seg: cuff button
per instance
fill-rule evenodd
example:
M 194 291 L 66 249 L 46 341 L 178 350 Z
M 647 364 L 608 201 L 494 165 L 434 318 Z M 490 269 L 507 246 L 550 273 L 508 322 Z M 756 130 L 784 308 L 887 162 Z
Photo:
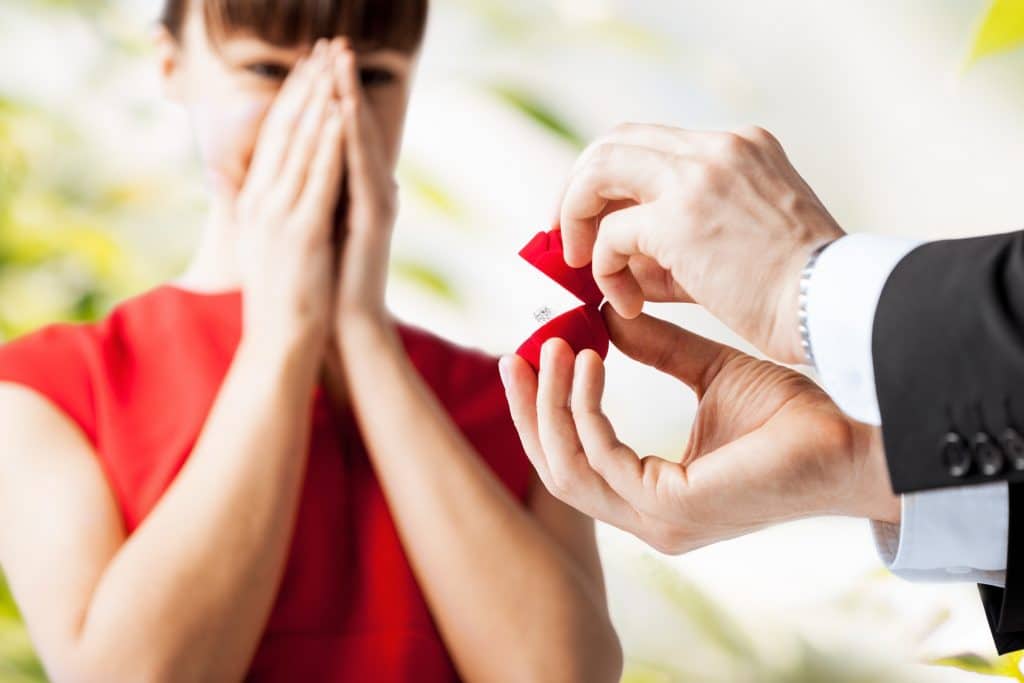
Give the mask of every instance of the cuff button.
M 1007 428 L 1002 432 L 1000 441 L 1005 454 L 1007 457 L 1011 466 L 1015 470 L 1024 470 L 1024 438 L 1013 428 Z
M 1003 470 L 1005 458 L 1002 450 L 986 432 L 979 432 L 972 438 L 972 449 L 974 453 L 974 458 L 982 474 L 986 476 L 995 476 Z
M 958 478 L 964 477 L 969 473 L 972 463 L 971 453 L 963 438 L 955 432 L 949 432 L 944 436 L 941 446 L 942 462 L 951 476 Z

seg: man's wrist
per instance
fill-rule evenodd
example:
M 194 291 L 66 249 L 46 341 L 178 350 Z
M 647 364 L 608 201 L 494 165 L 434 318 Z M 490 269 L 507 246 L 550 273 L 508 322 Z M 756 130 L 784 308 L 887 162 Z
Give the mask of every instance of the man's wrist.
M 851 418 L 850 422 L 853 436 L 853 455 L 858 465 L 854 484 L 855 502 L 850 513 L 860 517 L 899 525 L 901 517 L 901 505 L 900 496 L 893 492 L 884 450 L 884 445 L 880 427 L 856 421 Z

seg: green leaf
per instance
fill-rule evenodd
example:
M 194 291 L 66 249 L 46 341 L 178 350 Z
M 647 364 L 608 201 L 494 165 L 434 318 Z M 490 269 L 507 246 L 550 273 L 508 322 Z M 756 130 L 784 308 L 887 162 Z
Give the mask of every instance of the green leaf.
M 409 260 L 397 259 L 392 262 L 392 271 L 395 276 L 405 280 L 415 286 L 438 297 L 446 302 L 458 304 L 462 301 L 457 292 L 446 276 L 433 266 L 420 262 Z
M 41 663 L 32 645 L 28 634 L 5 578 L 0 574 L 0 680 L 15 683 L 29 683 L 42 682 L 47 680 Z
M 975 36 L 967 62 L 969 66 L 982 57 L 1016 48 L 1024 44 L 1024 0 L 993 0 Z
M 935 665 L 954 668 L 980 674 L 1007 677 L 1017 681 L 1024 681 L 1024 676 L 1021 672 L 1020 665 L 1024 652 L 1018 651 L 995 658 L 988 658 L 972 653 L 964 653 L 934 660 L 930 663 Z
M 461 217 L 464 212 L 462 206 L 448 190 L 426 169 L 419 165 L 404 159 L 398 172 L 401 185 L 410 190 L 417 199 L 438 212 L 453 218 Z
M 532 94 L 513 86 L 503 85 L 491 85 L 487 89 L 508 105 L 522 114 L 539 126 L 578 150 L 582 150 L 587 145 L 584 137 L 578 132 L 560 115 L 551 107 Z

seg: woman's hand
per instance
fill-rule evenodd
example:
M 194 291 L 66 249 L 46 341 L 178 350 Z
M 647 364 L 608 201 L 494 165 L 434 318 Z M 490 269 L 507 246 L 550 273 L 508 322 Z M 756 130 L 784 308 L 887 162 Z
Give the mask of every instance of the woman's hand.
M 344 43 L 334 63 L 336 82 L 343 101 L 346 143 L 347 205 L 344 210 L 334 324 L 336 333 L 341 340 L 349 323 L 366 322 L 376 325 L 389 325 L 385 299 L 391 241 L 397 210 L 397 188 L 391 167 L 384 155 L 377 123 L 368 105 L 358 72 L 355 53 Z
M 627 355 L 679 379 L 696 392 L 699 404 L 688 444 L 679 463 L 652 456 L 643 458 L 619 440 L 601 408 L 605 370 L 598 355 L 586 350 L 574 360 L 571 349 L 560 339 L 548 341 L 543 350 L 539 379 L 525 361 L 517 357 L 503 359 L 502 368 L 513 416 L 526 450 L 546 487 L 557 497 L 589 515 L 637 535 L 663 552 L 679 553 L 786 520 L 824 514 L 846 514 L 894 522 L 899 516 L 899 499 L 892 492 L 878 430 L 849 420 L 817 385 L 799 373 L 697 336 L 666 322 L 644 315 L 628 321 L 607 305 L 603 308 L 613 342 Z
M 331 242 L 333 211 L 338 201 L 343 167 L 344 116 L 336 99 L 327 42 L 319 40 L 311 55 L 293 69 L 262 126 L 251 165 L 234 207 L 234 221 L 238 230 L 239 265 L 244 297 L 244 336 L 278 348 L 324 344 L 329 327 L 335 262 Z

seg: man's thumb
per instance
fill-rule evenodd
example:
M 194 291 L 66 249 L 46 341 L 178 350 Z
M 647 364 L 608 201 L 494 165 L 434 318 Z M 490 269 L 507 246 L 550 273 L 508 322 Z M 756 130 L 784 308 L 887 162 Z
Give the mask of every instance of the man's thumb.
M 643 314 L 634 319 L 627 319 L 619 315 L 610 304 L 605 304 L 601 309 L 608 328 L 611 341 L 618 349 L 631 358 L 675 377 L 687 384 L 700 396 L 712 380 L 724 361 L 733 349 L 695 334 L 664 320 Z

